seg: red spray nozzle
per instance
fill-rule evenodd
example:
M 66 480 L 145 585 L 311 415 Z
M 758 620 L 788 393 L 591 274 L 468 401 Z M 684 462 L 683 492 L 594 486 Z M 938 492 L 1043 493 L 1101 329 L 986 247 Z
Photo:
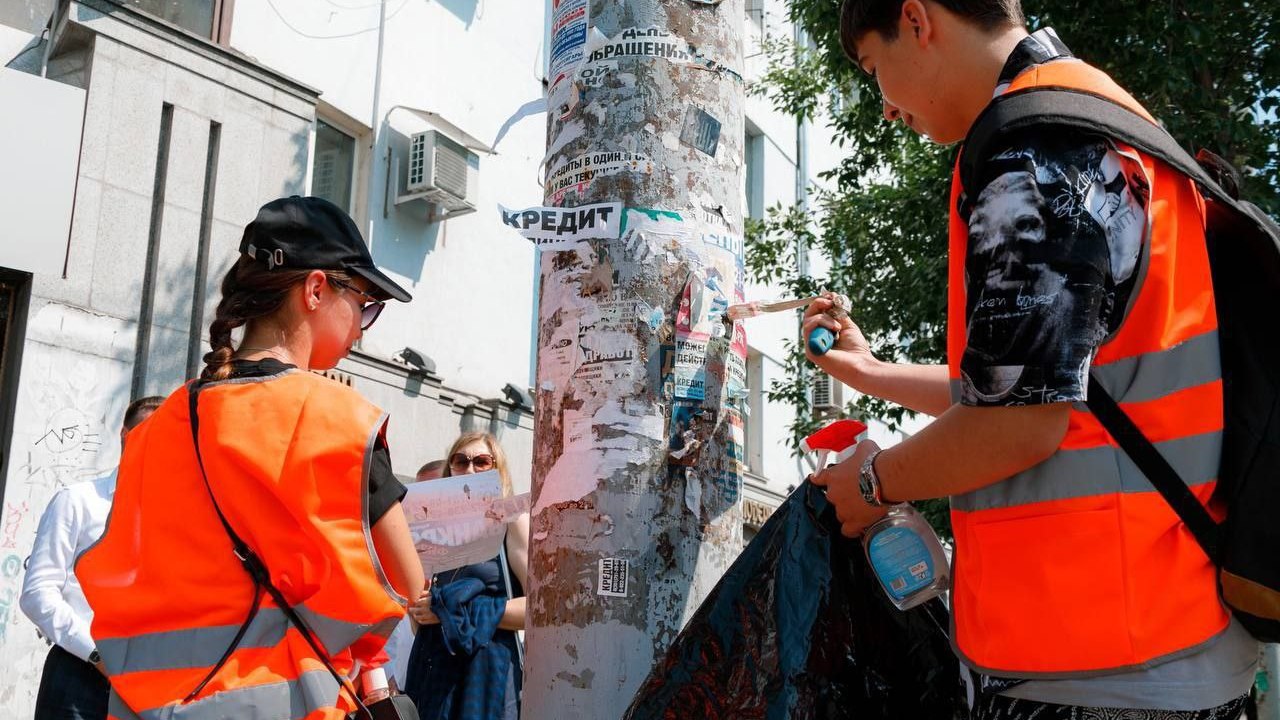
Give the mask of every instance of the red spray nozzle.
M 805 438 L 802 442 L 802 447 L 806 452 L 825 451 L 840 453 L 856 444 L 858 436 L 867 431 L 867 426 L 855 420 L 843 419 L 831 423 Z

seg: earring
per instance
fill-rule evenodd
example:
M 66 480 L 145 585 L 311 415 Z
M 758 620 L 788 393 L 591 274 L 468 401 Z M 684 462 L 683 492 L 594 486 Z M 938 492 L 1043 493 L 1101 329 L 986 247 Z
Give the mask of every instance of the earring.
M 312 311 L 316 310 L 316 304 L 314 301 L 310 301 L 312 302 L 309 302 L 309 309 Z

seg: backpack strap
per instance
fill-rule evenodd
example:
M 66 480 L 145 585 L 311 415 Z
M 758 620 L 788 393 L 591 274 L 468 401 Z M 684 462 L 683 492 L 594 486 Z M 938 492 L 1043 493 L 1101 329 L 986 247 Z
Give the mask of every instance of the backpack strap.
M 1172 467 L 1091 373 L 1088 380 L 1087 406 L 1117 443 L 1183 521 L 1212 562 L 1219 564 L 1219 527 L 1203 505 Z
M 1239 210 L 1237 200 L 1220 185 L 1165 129 L 1110 99 L 1087 91 L 1072 88 L 1038 86 L 1001 95 L 994 99 L 980 115 L 971 128 L 962 146 L 959 166 L 962 185 L 971 199 L 980 188 L 981 170 L 999 141 L 1012 132 L 1035 126 L 1069 127 L 1104 135 L 1127 144 L 1143 153 L 1161 161 L 1195 181 L 1204 193 L 1216 200 Z

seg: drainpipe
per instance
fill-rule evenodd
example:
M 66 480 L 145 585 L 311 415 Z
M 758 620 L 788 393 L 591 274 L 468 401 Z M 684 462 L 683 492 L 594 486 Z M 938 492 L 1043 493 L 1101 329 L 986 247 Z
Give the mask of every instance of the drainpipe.
M 809 214 L 808 189 L 808 123 L 803 115 L 796 115 L 796 155 L 795 202 L 806 216 Z M 808 247 L 802 238 L 797 238 L 797 270 L 800 276 L 809 275 Z M 796 457 L 798 477 L 804 477 L 815 469 L 810 458 L 802 453 Z M 808 41 L 807 34 L 797 22 L 793 27 L 793 38 L 797 50 L 806 46 Z M 812 383 L 809 383 L 808 392 L 810 413 L 812 406 Z M 803 316 L 803 309 L 796 312 L 798 326 Z M 797 334 L 801 343 L 805 341 L 797 327 Z M 814 370 L 809 368 L 810 377 Z M 796 64 L 800 63 L 797 55 Z M 806 462 L 810 463 L 806 470 Z
M 804 213 L 808 215 L 808 121 L 801 115 L 796 115 L 796 165 L 795 194 L 796 202 Z M 805 276 L 808 272 L 807 248 L 802 241 L 798 241 L 797 254 L 798 271 Z M 802 48 L 807 45 L 807 35 L 797 23 L 794 27 L 794 40 L 797 47 Z
M 369 169 L 366 198 L 366 209 L 368 229 L 366 236 L 367 243 L 372 247 L 374 226 L 374 199 L 376 195 L 374 188 L 377 167 L 376 154 L 381 127 L 380 116 L 380 101 L 386 19 L 386 0 L 380 0 L 379 12 L 378 38 L 375 62 L 375 73 L 370 125 L 371 133 L 369 153 Z M 390 187 L 384 187 L 384 195 L 390 192 Z M 395 182 L 395 178 L 388 177 L 387 183 Z

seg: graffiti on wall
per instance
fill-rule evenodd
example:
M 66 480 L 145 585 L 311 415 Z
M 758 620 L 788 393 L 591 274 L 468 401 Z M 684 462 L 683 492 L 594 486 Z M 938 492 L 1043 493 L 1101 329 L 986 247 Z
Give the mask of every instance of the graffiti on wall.
M 58 408 L 49 414 L 27 454 L 27 462 L 19 468 L 20 481 L 34 491 L 54 491 L 69 484 L 81 481 L 97 474 L 96 457 L 102 444 L 99 421 L 92 420 L 87 412 L 77 406 Z
M 13 436 L 8 449 L 10 460 L 4 485 L 4 501 L 0 511 L 0 665 L 6 669 L 0 679 L 0 706 L 15 717 L 31 715 L 47 645 L 17 606 L 26 566 L 40 518 L 53 495 L 61 488 L 98 477 L 117 460 L 118 443 L 115 428 L 128 395 L 129 367 L 122 361 L 30 340 L 72 323 L 76 310 L 49 303 L 31 318 L 15 412 Z M 93 327 L 94 336 L 82 340 L 105 351 L 117 331 L 97 323 Z

